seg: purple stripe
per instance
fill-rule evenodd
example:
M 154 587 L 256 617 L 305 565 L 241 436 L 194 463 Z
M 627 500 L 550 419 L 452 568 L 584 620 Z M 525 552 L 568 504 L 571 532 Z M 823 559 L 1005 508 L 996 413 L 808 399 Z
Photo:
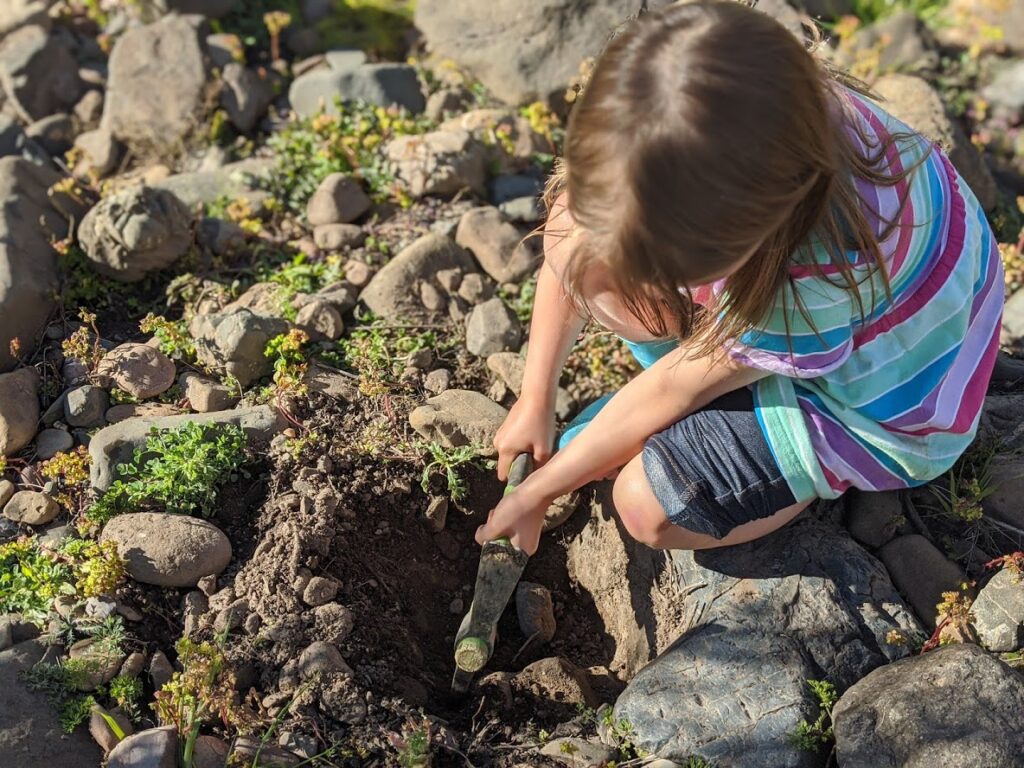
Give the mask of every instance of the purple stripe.
M 867 448 L 860 443 L 846 428 L 833 421 L 827 413 L 820 411 L 809 402 L 798 396 L 797 398 L 805 417 L 815 427 L 808 430 L 811 442 L 819 461 L 827 466 L 835 467 L 825 459 L 830 455 L 842 456 L 843 461 L 857 470 L 874 489 L 897 487 L 902 487 L 906 483 L 900 478 L 894 478 L 897 485 L 893 485 L 894 475 L 885 467 L 878 462 Z M 843 476 L 833 468 L 838 477 Z

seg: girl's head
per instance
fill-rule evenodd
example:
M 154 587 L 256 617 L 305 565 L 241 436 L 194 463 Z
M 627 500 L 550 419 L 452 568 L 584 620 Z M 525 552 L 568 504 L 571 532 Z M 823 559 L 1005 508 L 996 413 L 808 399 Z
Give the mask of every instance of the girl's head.
M 733 0 L 696 0 L 642 16 L 609 44 L 597 63 L 569 121 L 563 166 L 549 189 L 549 201 L 564 190 L 570 215 L 579 231 L 565 277 L 570 292 L 585 305 L 582 278 L 596 263 L 608 272 L 627 308 L 656 336 L 685 335 L 711 326 L 696 320 L 688 288 L 727 277 L 727 297 L 711 341 L 719 342 L 758 323 L 770 311 L 793 254 L 824 219 L 839 238 L 868 249 L 875 238 L 859 211 L 850 179 L 843 176 L 843 169 L 859 169 L 870 178 L 876 159 L 856 157 L 850 138 L 839 127 L 843 109 L 828 73 L 790 31 L 766 14 Z

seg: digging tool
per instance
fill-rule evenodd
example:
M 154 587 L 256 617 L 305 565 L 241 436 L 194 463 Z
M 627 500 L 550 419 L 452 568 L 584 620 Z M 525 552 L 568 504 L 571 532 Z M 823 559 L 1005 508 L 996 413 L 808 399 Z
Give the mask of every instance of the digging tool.
M 493 653 L 497 624 L 524 570 L 529 555 L 513 545 L 506 536 L 485 543 L 482 548 L 472 602 L 455 638 L 455 671 L 451 687 L 452 693 L 465 693 L 475 673 L 483 668 Z M 504 495 L 515 489 L 532 471 L 532 458 L 528 453 L 518 454 L 511 466 Z

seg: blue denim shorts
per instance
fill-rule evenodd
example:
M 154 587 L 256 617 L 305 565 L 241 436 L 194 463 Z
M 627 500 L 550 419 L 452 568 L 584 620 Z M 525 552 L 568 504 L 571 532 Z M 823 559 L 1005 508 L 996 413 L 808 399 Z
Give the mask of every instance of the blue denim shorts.
M 770 516 L 797 503 L 772 453 L 757 418 L 752 391 L 745 388 L 728 393 L 648 439 L 640 457 L 649 483 L 670 522 L 692 531 L 721 539 L 737 526 Z M 560 448 L 578 434 L 612 396 L 608 395 L 584 409 L 564 432 L 559 441 Z M 644 368 L 674 347 L 674 343 L 627 344 Z

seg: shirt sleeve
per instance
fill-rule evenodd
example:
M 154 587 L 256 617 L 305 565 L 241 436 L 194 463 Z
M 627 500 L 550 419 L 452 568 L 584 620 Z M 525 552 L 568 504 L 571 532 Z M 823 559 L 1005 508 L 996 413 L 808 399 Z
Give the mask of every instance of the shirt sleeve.
M 774 308 L 761 326 L 746 332 L 728 347 L 730 355 L 744 365 L 793 378 L 816 378 L 836 369 L 848 359 L 853 349 L 853 316 L 856 311 L 850 295 L 846 290 L 819 277 L 797 279 L 797 289 L 788 283 L 782 290 Z M 800 297 L 803 307 L 802 312 L 795 299 L 796 294 Z

